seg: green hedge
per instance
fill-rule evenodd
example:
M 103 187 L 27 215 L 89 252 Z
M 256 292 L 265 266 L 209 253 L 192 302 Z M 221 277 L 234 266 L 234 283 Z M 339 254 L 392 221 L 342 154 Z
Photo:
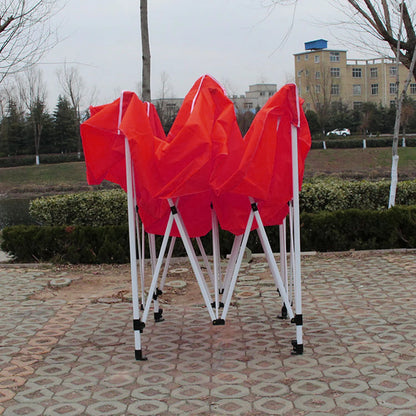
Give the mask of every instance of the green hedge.
M 52 164 L 70 162 L 76 162 L 84 160 L 84 156 L 82 152 L 79 159 L 77 153 L 71 153 L 67 154 L 40 154 L 40 164 Z M 23 156 L 18 156 L 0 157 L 0 168 L 8 167 L 27 166 L 34 165 L 36 161 L 35 155 L 21 155 Z
M 416 206 L 405 207 L 397 206 L 391 209 L 376 211 L 355 209 L 332 212 L 324 212 L 313 214 L 306 213 L 301 216 L 301 238 L 302 250 L 331 251 L 341 251 L 353 249 L 357 250 L 372 249 L 416 248 Z
M 84 192 L 75 194 L 57 195 L 49 197 L 41 197 L 30 202 L 29 213 L 36 222 L 42 225 L 54 226 L 61 225 L 87 225 L 92 226 L 115 225 L 127 224 L 127 202 L 126 193 L 118 189 L 113 190 L 90 192 Z
M 127 223 L 127 207 L 126 194 L 121 190 L 87 192 L 76 194 L 59 195 L 37 199 L 31 202 L 29 213 L 38 224 L 51 226 L 60 225 L 92 225 L 96 226 L 109 225 L 121 225 Z M 333 211 L 353 208 L 366 209 L 385 209 L 388 205 L 390 181 L 384 181 L 373 182 L 367 181 L 345 181 L 331 179 L 333 180 L 314 180 L 304 183 L 300 197 L 300 206 L 301 212 Z M 399 182 L 397 191 L 396 200 L 396 205 L 416 205 L 416 180 Z
M 335 179 L 329 180 L 314 180 L 304 183 L 300 195 L 300 211 L 312 213 L 322 211 L 335 211 L 355 208 L 360 209 L 364 209 L 377 210 L 386 208 L 388 205 L 390 185 L 390 181 L 379 181 L 375 182 L 363 180 L 364 181 L 346 181 Z M 396 205 L 416 205 L 416 180 L 411 181 L 402 181 L 398 183 L 396 194 Z
M 36 261 L 62 263 L 85 263 L 89 264 L 104 263 L 127 263 L 129 259 L 128 233 L 127 226 L 113 226 L 95 227 L 85 226 L 75 227 L 55 226 L 47 227 L 18 225 L 3 229 L 2 233 L 3 241 L 1 245 L 2 249 L 16 257 L 16 261 L 23 262 L 32 262 Z
M 352 138 L 334 139 L 329 137 L 328 139 L 325 139 L 326 148 L 363 148 L 363 138 Z M 366 147 L 392 147 L 392 142 L 393 140 L 390 136 L 389 138 L 383 137 L 377 138 L 366 138 Z M 313 140 L 311 147 L 313 149 L 323 149 L 323 140 Z M 406 140 L 406 147 L 416 147 L 416 137 L 407 137 Z M 403 145 L 402 144 L 402 138 L 399 139 L 399 146 Z
M 305 213 L 301 214 L 301 246 L 303 251 L 333 251 L 373 249 L 416 248 L 416 206 L 397 206 L 389 210 L 365 210 L 353 209 L 333 212 Z M 3 229 L 2 250 L 13 254 L 18 262 L 48 261 L 70 263 L 129 263 L 128 229 L 125 225 L 100 227 L 82 226 L 58 226 L 50 227 L 28 226 L 16 226 Z M 226 232 L 220 233 L 222 256 L 230 252 L 233 239 L 232 235 Z M 279 251 L 278 227 L 268 227 L 267 231 L 273 251 Z M 256 233 L 252 232 L 247 246 L 254 252 L 261 252 L 261 246 Z M 182 243 L 178 242 L 174 255 L 182 257 L 185 253 Z M 207 252 L 211 254 L 211 244 L 210 235 L 203 239 Z M 156 240 L 160 247 L 161 237 Z

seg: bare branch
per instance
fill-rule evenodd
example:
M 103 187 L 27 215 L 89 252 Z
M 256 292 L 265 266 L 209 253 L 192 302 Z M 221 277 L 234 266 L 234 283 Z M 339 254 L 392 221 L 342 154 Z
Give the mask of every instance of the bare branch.
M 0 3 L 0 82 L 9 74 L 18 72 L 35 64 L 47 50 L 56 44 L 56 39 L 50 25 L 50 19 L 57 10 L 57 0 L 7 0 Z
M 386 24 L 386 28 L 389 33 L 392 34 L 392 28 L 390 14 L 389 8 L 387 2 L 387 0 L 381 0 L 384 16 L 384 17 Z

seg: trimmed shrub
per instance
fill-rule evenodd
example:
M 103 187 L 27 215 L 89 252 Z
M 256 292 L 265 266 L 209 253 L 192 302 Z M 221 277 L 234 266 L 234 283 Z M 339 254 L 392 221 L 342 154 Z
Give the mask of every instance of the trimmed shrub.
M 127 201 L 125 192 L 118 189 L 116 190 L 89 192 L 53 196 L 36 199 L 31 202 L 29 212 L 33 219 L 41 225 L 91 225 L 95 226 L 110 225 L 121 225 L 127 223 Z M 333 211 L 353 208 L 364 209 L 385 209 L 388 204 L 390 181 L 372 182 L 368 181 L 319 180 L 315 179 L 303 184 L 302 191 L 300 195 L 300 204 L 301 212 Z M 402 181 L 397 184 L 396 205 L 416 205 L 416 181 Z
M 127 263 L 129 259 L 129 253 L 128 230 L 127 226 L 116 226 L 94 227 L 86 226 L 74 227 L 56 226 L 52 227 L 24 226 L 20 225 L 2 229 L 3 241 L 1 246 L 3 250 L 12 254 L 19 262 L 31 262 L 36 261 L 62 263 L 85 263 L 89 264 L 104 263 Z
M 127 200 L 126 193 L 122 190 L 116 189 L 107 191 L 87 192 L 74 194 L 58 195 L 39 198 L 34 200 L 30 203 L 29 212 L 36 222 L 42 225 L 54 226 L 61 225 L 88 225 L 92 226 L 115 225 L 127 224 Z
M 416 248 L 416 206 L 406 207 L 397 206 L 391 209 L 380 211 L 361 210 L 355 209 L 332 212 L 323 212 L 315 214 L 302 214 L 301 219 L 301 244 L 303 250 L 331 251 L 374 249 L 410 248 Z
M 334 211 L 354 208 L 359 209 L 376 210 L 385 209 L 388 205 L 390 181 L 381 181 L 373 182 L 364 180 L 362 181 L 346 181 L 333 179 L 331 180 L 314 180 L 304 183 L 300 195 L 300 208 L 301 212 L 315 213 L 321 211 Z M 402 181 L 398 183 L 396 198 L 396 205 L 416 205 L 416 181 Z
M 331 212 L 305 213 L 301 214 L 301 250 L 333 251 L 373 249 L 416 248 L 416 206 L 397 206 L 388 210 L 364 210 L 354 209 Z M 12 254 L 19 262 L 50 261 L 60 263 L 129 263 L 128 227 L 124 225 L 99 227 L 81 226 L 57 226 L 53 227 L 23 226 L 8 227 L 3 230 L 3 241 L 1 245 L 3 250 Z M 220 235 L 222 255 L 224 256 L 230 252 L 234 236 L 230 233 L 222 231 Z M 273 251 L 279 251 L 279 235 L 278 226 L 266 228 Z M 262 252 L 257 233 L 252 232 L 247 246 L 254 252 Z M 183 245 L 178 241 L 174 253 L 175 257 L 186 255 Z M 211 254 L 212 245 L 210 235 L 202 239 L 207 253 Z M 157 237 L 157 246 L 160 247 L 162 237 Z

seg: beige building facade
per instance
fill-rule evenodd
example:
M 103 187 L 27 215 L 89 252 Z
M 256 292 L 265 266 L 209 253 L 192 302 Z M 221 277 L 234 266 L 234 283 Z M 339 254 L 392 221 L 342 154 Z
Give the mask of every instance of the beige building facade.
M 300 96 L 305 100 L 304 109 L 317 111 L 318 107 L 326 104 L 341 103 L 345 105 L 350 109 L 360 109 L 363 103 L 370 102 L 388 107 L 394 104 L 397 90 L 396 75 L 399 69 L 400 91 L 408 74 L 408 69 L 401 64 L 397 67 L 395 58 L 353 59 L 347 59 L 347 50 L 335 50 L 327 48 L 327 41 L 321 39 L 305 43 L 305 52 L 294 54 L 295 64 L 295 74 Z M 416 83 L 413 77 L 407 92 L 409 97 L 416 99 Z
M 232 100 L 237 111 L 243 112 L 246 111 L 251 111 L 255 112 L 259 109 L 264 106 L 268 99 L 276 93 L 277 89 L 277 84 L 260 83 L 262 84 L 254 84 L 249 86 L 249 90 L 245 92 L 245 95 L 228 97 Z

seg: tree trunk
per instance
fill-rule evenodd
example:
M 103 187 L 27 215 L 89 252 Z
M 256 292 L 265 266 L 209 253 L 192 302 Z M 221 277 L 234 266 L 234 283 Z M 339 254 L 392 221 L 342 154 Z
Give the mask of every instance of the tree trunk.
M 399 163 L 398 146 L 402 106 L 405 90 L 403 94 L 400 94 L 399 89 L 400 84 L 399 75 L 399 71 L 400 51 L 402 30 L 403 14 L 403 7 L 404 1 L 402 0 L 400 7 L 401 12 L 399 30 L 396 53 L 396 89 L 397 87 L 396 96 L 396 111 L 392 149 L 392 157 L 391 180 L 389 198 L 388 208 L 394 207 L 395 203 L 396 194 L 398 178 L 398 161 Z
M 148 27 L 148 15 L 147 0 L 140 0 L 140 24 L 141 30 L 142 52 L 142 100 L 150 102 L 151 100 L 150 73 L 150 62 L 151 58 L 150 51 L 149 32 Z
M 398 146 L 400 126 L 401 113 L 402 105 L 402 99 L 401 97 L 397 100 L 396 115 L 395 120 L 393 141 L 392 148 L 392 157 L 391 180 L 388 208 L 394 207 L 395 203 L 396 192 L 398 179 L 398 163 L 399 159 L 398 150 Z
M 398 172 L 397 174 L 399 157 L 398 154 L 398 147 L 400 126 L 402 107 L 403 101 L 408 87 L 412 78 L 413 73 L 416 65 L 416 47 L 414 48 L 412 59 L 407 78 L 400 96 L 398 95 L 396 100 L 397 102 L 393 141 L 392 150 L 392 161 L 391 180 L 389 200 L 388 208 L 395 206 L 395 201 L 398 178 Z M 399 84 L 397 83 L 397 89 Z

